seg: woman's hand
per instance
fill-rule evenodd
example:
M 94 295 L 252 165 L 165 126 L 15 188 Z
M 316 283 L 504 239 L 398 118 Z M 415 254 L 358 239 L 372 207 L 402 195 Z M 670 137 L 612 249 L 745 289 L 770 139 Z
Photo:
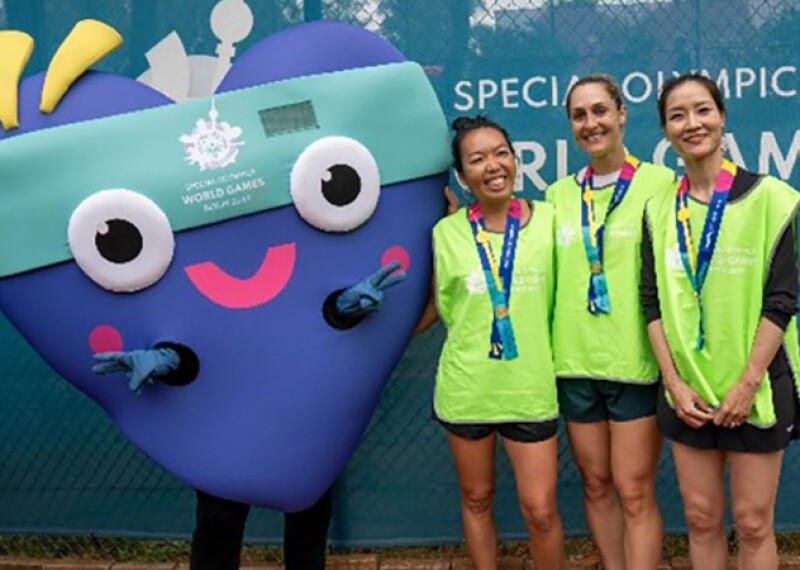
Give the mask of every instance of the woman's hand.
M 724 428 L 736 428 L 747 420 L 751 412 L 756 392 L 767 371 L 768 366 L 773 360 L 782 343 L 784 333 L 783 329 L 768 318 L 762 316 L 748 361 L 740 377 L 726 394 L 721 406 L 715 415 L 714 423 Z
M 727 428 L 737 428 L 746 421 L 750 414 L 752 408 L 755 395 L 759 386 L 759 382 L 743 376 L 731 388 L 726 394 L 721 405 L 714 418 L 714 423 L 719 426 Z
M 691 388 L 679 377 L 676 376 L 668 381 L 665 379 L 664 383 L 672 398 L 678 418 L 691 427 L 697 429 L 714 420 L 715 418 L 713 409 Z
M 678 418 L 691 427 L 697 429 L 714 419 L 713 409 L 680 377 L 674 364 L 666 340 L 660 318 L 648 323 L 647 327 L 648 335 L 661 371 L 664 386 L 671 396 Z
M 447 215 L 453 214 L 458 210 L 459 206 L 459 201 L 456 195 L 450 187 L 447 184 L 444 188 L 444 195 L 446 199 L 447 203 Z

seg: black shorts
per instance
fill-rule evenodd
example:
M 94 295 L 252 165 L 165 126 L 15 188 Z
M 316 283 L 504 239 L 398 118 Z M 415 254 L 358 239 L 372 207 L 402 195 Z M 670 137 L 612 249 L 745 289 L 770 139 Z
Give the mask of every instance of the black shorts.
M 535 443 L 547 440 L 555 436 L 558 429 L 558 419 L 535 422 L 482 423 L 450 423 L 433 416 L 449 433 L 468 440 L 479 440 L 490 436 L 497 432 L 502 437 L 512 441 L 524 443 Z
M 779 451 L 787 447 L 792 440 L 800 437 L 800 412 L 792 374 L 789 370 L 770 378 L 776 419 L 776 424 L 770 428 L 762 429 L 746 423 L 736 428 L 724 428 L 710 422 L 698 429 L 692 428 L 678 418 L 677 414 L 667 401 L 664 388 L 660 387 L 657 408 L 657 419 L 659 430 L 668 439 L 697 449 L 712 449 L 725 451 L 762 453 Z
M 559 408 L 566 421 L 584 423 L 604 421 L 626 422 L 652 416 L 656 413 L 656 406 L 658 383 L 642 384 L 627 383 L 596 378 L 584 378 L 558 377 L 557 381 Z

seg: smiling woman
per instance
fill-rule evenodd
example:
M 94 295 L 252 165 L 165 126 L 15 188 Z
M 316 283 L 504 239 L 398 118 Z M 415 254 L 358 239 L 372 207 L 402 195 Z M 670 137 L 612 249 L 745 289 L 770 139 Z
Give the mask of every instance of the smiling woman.
M 560 410 L 565 419 L 573 453 L 583 478 L 585 514 L 605 568 L 656 569 L 660 554 L 663 527 L 655 499 L 654 482 L 661 445 L 655 422 L 657 367 L 649 346 L 637 292 L 640 272 L 638 251 L 641 238 L 641 220 L 646 200 L 668 191 L 675 175 L 668 169 L 639 161 L 626 151 L 622 141 L 628 113 L 614 78 L 606 75 L 591 75 L 578 80 L 567 95 L 567 112 L 574 141 L 590 158 L 587 167 L 551 185 L 546 192 L 546 200 L 555 206 L 557 283 L 553 326 L 554 354 Z
M 436 377 L 433 417 L 445 428 L 459 479 L 464 535 L 476 568 L 491 568 L 496 566 L 496 532 L 491 514 L 494 489 L 494 453 L 497 436 L 501 438 L 513 466 L 521 509 L 529 534 L 530 547 L 537 569 L 560 570 L 564 563 L 563 533 L 556 505 L 557 449 L 557 406 L 549 329 L 554 281 L 553 268 L 553 216 L 550 204 L 526 202 L 512 196 L 517 167 L 513 147 L 505 129 L 485 117 L 461 117 L 453 122 L 454 135 L 451 148 L 457 176 L 475 197 L 475 203 L 441 220 L 433 230 L 435 276 L 430 305 L 417 328 L 418 332 L 439 316 L 448 330 Z
M 642 301 L 647 316 L 649 337 L 659 364 L 664 386 L 658 401 L 658 427 L 671 443 L 691 542 L 692 566 L 698 568 L 724 567 L 726 557 L 724 472 L 729 467 L 734 526 L 739 539 L 739 567 L 745 569 L 777 569 L 778 561 L 772 520 L 784 448 L 796 437 L 799 413 L 795 377 L 800 356 L 796 328 L 797 268 L 793 229 L 800 201 L 797 191 L 777 179 L 745 171 L 724 156 L 721 142 L 727 115 L 724 100 L 716 84 L 706 77 L 688 74 L 666 83 L 659 101 L 661 124 L 667 139 L 686 164 L 686 174 L 671 191 L 647 204 L 647 231 L 642 246 Z

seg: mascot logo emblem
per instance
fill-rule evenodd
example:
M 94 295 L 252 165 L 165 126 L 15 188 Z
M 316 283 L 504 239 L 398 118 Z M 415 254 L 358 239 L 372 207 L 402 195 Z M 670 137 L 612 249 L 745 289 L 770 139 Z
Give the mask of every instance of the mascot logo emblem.
M 198 120 L 191 134 L 180 136 L 180 142 L 184 144 L 186 155 L 186 160 L 191 164 L 198 164 L 201 171 L 219 169 L 235 163 L 240 148 L 244 143 L 236 140 L 242 135 L 242 129 L 231 125 L 226 122 L 217 122 L 219 115 L 212 100 L 212 105 L 209 115 L 209 121 Z

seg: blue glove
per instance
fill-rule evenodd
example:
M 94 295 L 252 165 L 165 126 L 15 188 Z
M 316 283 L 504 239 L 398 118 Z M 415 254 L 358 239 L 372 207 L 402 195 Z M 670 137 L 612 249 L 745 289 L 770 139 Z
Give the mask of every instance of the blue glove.
M 404 280 L 406 276 L 405 271 L 396 271 L 400 266 L 399 261 L 393 261 L 383 267 L 377 272 L 342 292 L 336 301 L 336 309 L 340 316 L 351 318 L 359 317 L 382 308 L 383 290 Z
M 112 352 L 95 353 L 94 358 L 97 363 L 93 366 L 92 371 L 97 375 L 124 372 L 128 378 L 128 386 L 131 391 L 138 395 L 145 383 L 152 383 L 154 377 L 164 375 L 178 368 L 180 361 L 178 354 L 170 348 Z

